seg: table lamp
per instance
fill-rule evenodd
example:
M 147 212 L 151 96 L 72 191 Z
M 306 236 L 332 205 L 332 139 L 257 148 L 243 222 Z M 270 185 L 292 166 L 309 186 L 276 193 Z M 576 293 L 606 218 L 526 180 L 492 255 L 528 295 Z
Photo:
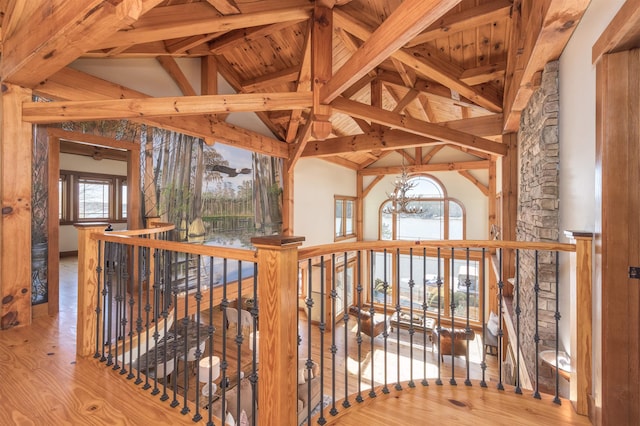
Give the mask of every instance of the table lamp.
M 255 356 L 256 362 L 259 362 L 259 331 L 254 332 L 251 332 L 249 336 L 249 349 L 253 351 L 255 352 Z M 255 336 L 255 343 L 256 347 L 254 351 L 254 334 Z
M 202 388 L 201 392 L 204 397 L 209 397 L 209 395 L 215 393 L 217 386 L 213 381 L 219 377 L 220 373 L 220 358 L 217 356 L 205 357 L 199 361 L 198 376 L 199 381 L 206 384 Z

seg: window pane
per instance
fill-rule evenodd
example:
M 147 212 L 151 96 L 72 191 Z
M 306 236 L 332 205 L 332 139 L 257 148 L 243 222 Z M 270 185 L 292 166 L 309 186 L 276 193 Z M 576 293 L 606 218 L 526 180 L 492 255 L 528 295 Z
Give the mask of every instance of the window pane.
M 79 183 L 79 219 L 109 219 L 109 182 L 94 180 L 81 180 Z
M 354 235 L 354 201 L 350 200 L 346 200 L 346 207 L 345 224 L 346 226 L 345 231 L 345 235 Z
M 439 185 L 433 180 L 423 176 L 420 176 L 409 179 L 409 182 L 414 185 L 408 192 L 407 190 L 407 195 L 414 196 L 418 196 L 424 198 L 443 198 L 443 193 Z
M 342 227 L 343 215 L 343 200 L 336 200 L 335 203 L 335 233 L 336 237 L 344 236 L 343 235 Z
M 466 318 L 467 310 L 467 306 L 469 307 L 469 318 L 476 320 L 480 319 L 479 306 L 479 261 L 470 261 L 467 268 L 467 261 L 462 259 L 456 259 L 454 262 L 454 275 L 452 278 L 452 285 L 455 286 L 454 293 L 455 317 Z M 467 280 L 469 285 L 468 292 L 469 301 L 467 305 Z
M 456 202 L 450 201 L 449 204 L 449 239 L 454 240 L 459 240 L 463 239 L 463 211 L 460 205 Z
M 373 275 L 372 279 L 374 280 L 372 298 L 374 302 L 383 303 L 385 294 L 384 285 L 385 279 L 391 286 L 392 278 L 392 255 L 388 253 L 386 254 L 377 252 L 374 254 L 373 265 Z M 390 286 L 387 290 L 387 303 L 392 303 L 392 290 Z M 386 272 L 385 269 L 385 262 L 386 264 Z M 369 282 L 367 285 L 371 285 Z
M 58 186 L 58 190 L 59 194 L 58 193 L 59 201 L 59 220 L 62 220 L 64 215 L 64 210 L 63 206 L 64 206 L 63 200 L 64 194 L 63 187 L 64 189 L 64 182 L 62 178 L 59 178 Z
M 397 215 L 398 225 L 398 232 L 397 239 L 402 240 L 435 240 L 444 238 L 444 221 L 443 219 L 444 205 L 443 201 L 420 201 L 419 203 L 422 208 L 423 212 L 419 214 L 401 214 Z
M 380 240 L 393 240 L 393 215 L 390 213 L 385 213 L 385 208 L 391 205 L 391 202 L 387 202 L 382 206 L 381 221 L 381 225 Z
M 438 263 L 437 258 L 431 257 L 424 258 L 423 256 L 413 255 L 413 275 L 411 275 L 410 255 L 401 255 L 399 268 L 400 274 L 400 282 L 399 291 L 400 305 L 404 307 L 410 307 L 412 301 L 414 310 L 421 311 L 425 302 L 427 306 L 427 311 L 433 312 L 437 312 L 438 304 L 438 289 L 437 285 L 438 275 Z M 441 295 L 440 305 L 441 311 L 444 311 L 444 300 Z M 443 273 L 444 269 L 444 260 L 441 258 L 441 262 L 440 272 Z M 413 292 L 411 291 L 410 282 L 410 278 L 413 278 L 414 283 Z M 426 272 L 424 269 L 426 265 Z
M 127 218 L 127 186 L 124 182 L 121 186 L 121 198 L 122 208 L 121 215 L 122 219 Z

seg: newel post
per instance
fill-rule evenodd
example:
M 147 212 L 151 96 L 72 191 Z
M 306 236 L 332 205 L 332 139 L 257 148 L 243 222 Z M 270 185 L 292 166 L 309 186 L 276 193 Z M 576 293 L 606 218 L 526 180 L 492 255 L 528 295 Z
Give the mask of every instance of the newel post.
M 576 243 L 575 263 L 572 255 L 572 265 L 575 269 L 575 285 L 571 285 L 571 315 L 570 319 L 571 329 L 571 360 L 570 397 L 573 407 L 578 414 L 589 415 L 589 399 L 592 394 L 592 253 L 592 242 L 593 236 L 592 232 L 565 231 L 565 235 Z
M 84 357 L 92 356 L 95 352 L 96 333 L 97 325 L 96 306 L 99 290 L 97 269 L 99 260 L 98 251 L 99 241 L 91 238 L 92 233 L 102 233 L 108 223 L 80 223 L 74 225 L 78 231 L 78 304 L 76 350 L 76 355 Z
M 304 237 L 290 237 L 278 235 L 252 238 L 251 242 L 257 248 L 258 268 L 258 292 L 260 323 L 259 353 L 260 355 L 258 405 L 260 410 L 259 425 L 290 425 L 297 424 L 297 281 L 298 271 L 298 247 L 304 242 Z

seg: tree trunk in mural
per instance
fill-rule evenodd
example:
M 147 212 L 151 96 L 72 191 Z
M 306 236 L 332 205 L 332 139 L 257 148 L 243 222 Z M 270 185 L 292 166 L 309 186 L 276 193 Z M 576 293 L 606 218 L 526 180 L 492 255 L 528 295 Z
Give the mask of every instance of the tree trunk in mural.
M 154 151 L 153 140 L 153 129 L 147 128 L 144 147 L 143 146 L 144 158 L 144 170 L 142 183 L 144 196 L 143 201 L 144 204 L 143 209 L 145 217 L 155 217 L 159 215 L 158 210 L 158 195 L 154 176 L 153 157 Z M 162 154 L 163 150 L 159 150 L 159 153 Z
M 203 141 L 201 140 L 195 140 L 195 161 L 193 181 L 193 188 L 189 212 L 191 220 L 188 231 L 188 237 L 189 241 L 198 242 L 204 241 L 206 232 L 202 217 L 202 192 L 204 168 Z
M 282 220 L 281 215 L 281 199 L 282 185 L 280 181 L 280 177 L 282 172 L 282 161 L 278 159 L 259 154 L 253 154 L 254 186 L 255 214 L 256 230 L 265 235 L 280 232 Z

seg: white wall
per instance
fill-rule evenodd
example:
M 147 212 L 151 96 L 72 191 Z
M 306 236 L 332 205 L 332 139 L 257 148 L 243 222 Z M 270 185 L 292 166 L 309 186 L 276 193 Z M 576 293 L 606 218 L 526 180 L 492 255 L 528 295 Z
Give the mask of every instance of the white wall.
M 297 163 L 294 170 L 294 235 L 306 237 L 303 246 L 309 246 L 333 243 L 335 226 L 334 213 L 334 195 L 351 196 L 356 196 L 356 172 L 347 168 L 330 163 L 322 160 L 310 158 L 302 158 Z
M 595 148 L 596 80 L 595 67 L 592 63 L 592 46 L 623 4 L 625 0 L 592 0 L 586 12 L 560 58 L 560 103 L 559 122 L 560 144 L 560 230 L 580 230 L 593 231 L 595 216 Z M 561 259 L 561 270 L 562 290 L 559 297 L 567 302 L 570 298 L 569 289 L 571 266 L 566 254 Z M 567 313 L 561 321 L 561 343 L 568 351 L 570 342 L 569 317 Z M 601 324 L 600 310 L 594 309 L 593 343 L 600 341 L 598 324 Z M 600 346 L 594 346 L 594 361 L 599 362 L 602 358 Z M 600 300 L 601 294 L 599 289 L 593 288 L 594 307 Z
M 100 160 L 95 160 L 90 157 L 70 154 L 60 153 L 60 170 L 77 171 L 127 176 L 127 162 L 106 159 Z M 78 247 L 78 237 L 76 228 L 72 225 L 64 225 L 59 227 L 59 252 L 77 251 Z M 114 229 L 126 229 L 126 223 L 113 224 Z

